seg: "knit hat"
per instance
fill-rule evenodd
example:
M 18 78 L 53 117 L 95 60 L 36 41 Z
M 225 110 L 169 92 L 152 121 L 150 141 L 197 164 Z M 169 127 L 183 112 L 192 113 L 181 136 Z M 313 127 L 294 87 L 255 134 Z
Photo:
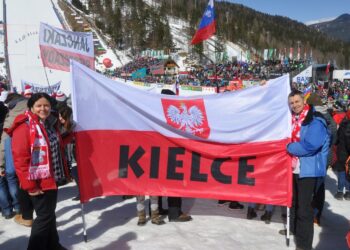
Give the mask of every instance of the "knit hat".
M 34 93 L 32 91 L 32 87 L 29 85 L 25 85 L 24 95 L 25 97 L 29 97 Z
M 55 99 L 58 101 L 62 102 L 66 101 L 67 97 L 63 92 L 59 91 L 56 93 Z
M 323 103 L 320 97 L 315 93 L 311 93 L 309 97 L 306 102 L 308 103 L 306 104 L 310 104 L 314 106 L 322 106 L 323 104 Z

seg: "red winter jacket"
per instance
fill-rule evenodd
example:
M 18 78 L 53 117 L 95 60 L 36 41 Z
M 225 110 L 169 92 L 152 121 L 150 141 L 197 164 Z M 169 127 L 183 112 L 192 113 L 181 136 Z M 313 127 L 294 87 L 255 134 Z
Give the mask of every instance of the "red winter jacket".
M 33 180 L 29 180 L 28 175 L 30 162 L 31 160 L 30 137 L 28 119 L 24 114 L 19 114 L 15 119 L 11 127 L 5 131 L 12 137 L 12 152 L 16 173 L 19 179 L 20 185 L 21 188 L 29 192 L 34 192 L 40 190 L 44 191 L 57 189 L 51 162 L 51 151 L 49 156 L 50 163 L 50 167 L 51 177 L 44 179 Z M 64 146 L 61 138 L 59 138 L 61 147 L 61 154 L 63 158 L 64 168 L 65 175 L 68 177 L 68 169 L 64 155 Z M 49 146 L 49 142 L 46 131 L 39 122 L 39 125 L 42 130 L 47 143 Z

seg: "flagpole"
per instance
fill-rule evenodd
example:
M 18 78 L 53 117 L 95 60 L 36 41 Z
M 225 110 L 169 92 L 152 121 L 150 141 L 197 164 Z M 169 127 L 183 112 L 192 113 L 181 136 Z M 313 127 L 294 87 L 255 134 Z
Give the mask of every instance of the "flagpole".
M 287 223 L 286 228 L 287 226 L 286 242 L 287 247 L 289 247 L 290 243 L 290 209 L 291 208 L 287 207 Z
M 86 225 L 85 216 L 84 209 L 84 205 L 85 204 L 81 203 L 81 211 L 83 226 L 83 237 L 85 244 L 87 241 L 87 234 Z
M 217 89 L 217 93 L 219 93 L 219 85 L 217 81 L 217 76 L 216 61 L 216 44 L 217 46 L 216 41 L 215 39 L 214 46 L 214 61 L 215 59 L 214 64 L 214 72 L 215 76 L 214 81 L 215 81 L 214 85 L 215 84 Z
M 53 92 L 51 87 L 50 84 L 47 74 L 46 69 L 46 67 L 45 67 L 42 59 L 41 56 L 38 56 L 39 59 L 40 57 L 43 66 L 44 72 L 48 86 L 51 93 Z
M 51 93 L 53 93 L 52 89 L 50 85 L 46 70 L 46 68 L 43 64 L 44 70 L 44 71 L 46 78 L 49 89 Z

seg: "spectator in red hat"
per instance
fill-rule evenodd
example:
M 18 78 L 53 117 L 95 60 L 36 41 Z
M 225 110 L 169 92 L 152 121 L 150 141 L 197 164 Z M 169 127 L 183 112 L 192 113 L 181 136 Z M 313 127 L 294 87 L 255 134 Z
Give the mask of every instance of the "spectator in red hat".
M 32 89 L 30 85 L 25 85 L 25 87 L 24 94 L 23 94 L 26 98 L 30 98 L 32 95 L 33 94 Z
M 59 102 L 65 102 L 67 100 L 67 96 L 61 91 L 58 91 L 55 96 L 55 99 Z

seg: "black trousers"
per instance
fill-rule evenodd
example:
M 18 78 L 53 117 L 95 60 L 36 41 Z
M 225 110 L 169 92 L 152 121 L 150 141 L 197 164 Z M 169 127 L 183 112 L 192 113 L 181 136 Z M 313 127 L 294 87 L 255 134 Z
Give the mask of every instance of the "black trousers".
M 312 246 L 314 230 L 313 219 L 313 209 L 311 203 L 312 203 L 313 195 L 317 178 L 310 177 L 306 178 L 299 178 L 299 175 L 293 173 L 293 192 L 292 207 L 290 211 L 290 230 L 294 233 L 296 242 L 296 246 L 304 250 L 311 250 Z
M 33 212 L 34 210 L 32 202 L 29 195 L 27 191 L 25 191 L 20 188 L 18 192 L 18 198 L 20 206 L 21 214 L 22 214 L 22 218 L 26 220 L 30 220 L 33 219 Z
M 182 213 L 181 209 L 182 203 L 182 199 L 179 197 L 169 197 L 167 198 L 168 204 L 168 216 L 169 220 L 178 218 Z
M 30 198 L 34 207 L 37 216 L 34 221 L 32 226 L 30 238 L 29 239 L 28 250 L 55 250 L 60 248 L 59 239 L 56 224 L 56 217 L 55 212 L 57 201 L 57 190 L 51 190 L 43 192 L 44 194 L 36 196 L 31 196 Z
M 313 200 L 312 202 L 312 206 L 316 212 L 316 213 L 314 216 L 318 219 L 322 218 L 321 217 L 325 201 L 325 177 L 321 177 L 317 178 L 315 187 Z

